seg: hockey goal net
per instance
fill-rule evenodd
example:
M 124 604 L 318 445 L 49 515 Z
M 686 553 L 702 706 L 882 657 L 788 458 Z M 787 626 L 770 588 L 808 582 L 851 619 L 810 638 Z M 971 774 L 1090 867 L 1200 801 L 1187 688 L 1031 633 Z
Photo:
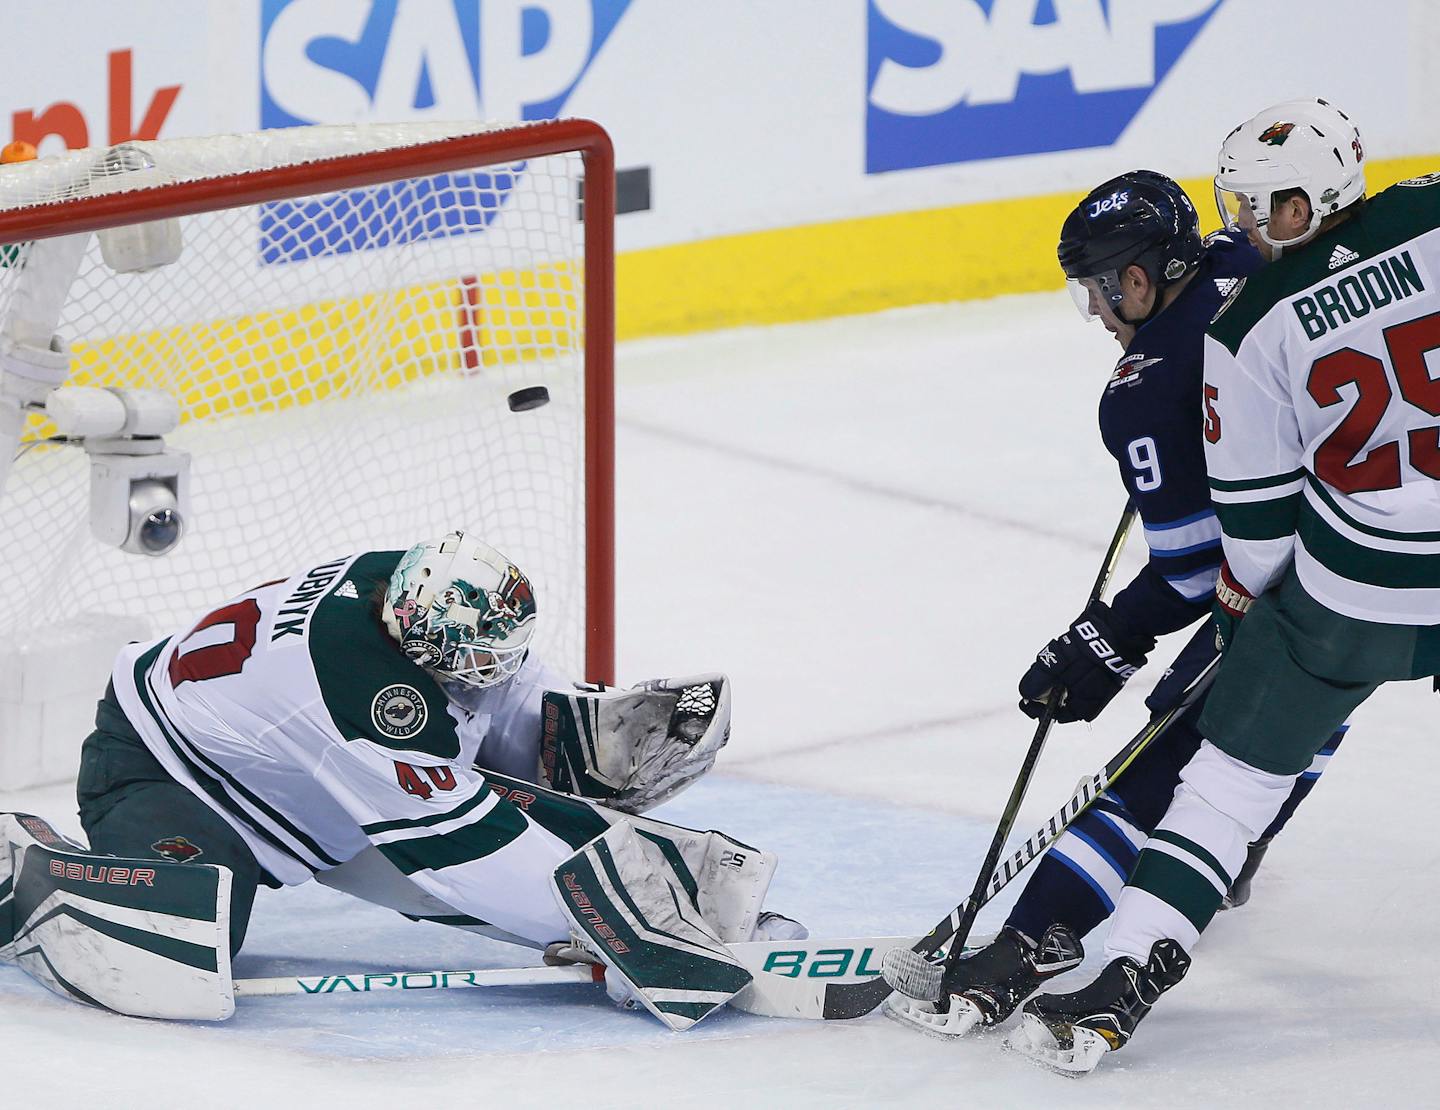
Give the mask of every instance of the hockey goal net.
M 605 132 L 586 121 L 553 121 L 515 127 L 435 123 L 304 128 L 83 150 L 0 168 L 0 333 L 10 335 L 59 309 L 53 329 L 69 347 L 69 385 L 162 389 L 179 402 L 180 425 L 164 442 L 190 455 L 190 518 L 179 546 L 159 558 L 128 554 L 93 538 L 87 454 L 58 442 L 43 412 L 30 415 L 0 501 L 0 652 L 14 665 L 0 683 L 0 764 L 31 736 L 83 729 L 117 643 L 165 632 L 227 595 L 344 551 L 402 547 L 457 527 L 474 530 L 532 576 L 541 613 L 536 649 L 577 677 L 612 678 L 613 164 Z M 102 249 L 111 229 L 164 220 L 181 231 L 179 257 L 147 272 L 115 272 Z M 74 243 L 79 269 L 38 293 L 37 239 Z M 506 401 L 516 391 L 541 384 L 549 403 L 515 412 Z M 11 780 L 57 777 L 11 765 Z

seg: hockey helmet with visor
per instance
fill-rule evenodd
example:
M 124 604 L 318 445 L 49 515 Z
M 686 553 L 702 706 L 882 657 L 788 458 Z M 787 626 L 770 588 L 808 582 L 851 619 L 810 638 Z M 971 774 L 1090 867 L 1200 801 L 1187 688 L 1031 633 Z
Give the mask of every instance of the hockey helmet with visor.
M 1283 250 L 1301 245 L 1317 235 L 1322 220 L 1365 197 L 1364 152 L 1358 129 L 1346 114 L 1322 99 L 1299 99 L 1274 105 L 1232 130 L 1220 148 L 1214 186 L 1217 207 L 1224 226 L 1255 233 L 1278 257 Z M 1275 240 L 1268 226 L 1277 202 L 1296 189 L 1304 193 L 1312 209 L 1308 225 L 1294 238 Z
M 1182 188 L 1169 177 L 1147 169 L 1125 173 L 1094 188 L 1074 209 L 1063 223 L 1057 254 L 1070 294 L 1083 318 L 1090 321 L 1108 313 L 1131 327 L 1145 323 L 1160 310 L 1164 288 L 1188 275 L 1204 256 L 1195 208 Z M 1130 265 L 1140 266 L 1156 289 L 1152 304 L 1140 319 L 1128 319 L 1122 308 L 1125 293 L 1121 278 Z

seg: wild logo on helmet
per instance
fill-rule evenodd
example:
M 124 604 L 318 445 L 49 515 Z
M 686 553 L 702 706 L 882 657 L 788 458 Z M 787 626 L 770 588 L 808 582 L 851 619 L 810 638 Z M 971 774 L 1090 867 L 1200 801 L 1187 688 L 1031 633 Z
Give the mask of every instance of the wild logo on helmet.
M 1259 141 L 1272 145 L 1279 146 L 1284 144 L 1294 129 L 1295 124 L 1291 122 L 1276 122 L 1267 127 L 1258 137 Z

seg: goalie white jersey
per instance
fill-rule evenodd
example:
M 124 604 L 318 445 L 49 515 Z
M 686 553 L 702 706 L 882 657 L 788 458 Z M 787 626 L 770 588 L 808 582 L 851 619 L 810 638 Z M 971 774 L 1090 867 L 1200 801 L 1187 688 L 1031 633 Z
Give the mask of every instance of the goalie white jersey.
M 182 634 L 122 650 L 112 673 L 116 698 L 149 749 L 170 774 L 224 817 L 242 836 L 262 866 L 284 884 L 298 884 L 355 856 L 372 844 L 413 883 L 455 909 L 539 944 L 560 938 L 568 932 L 548 887 L 551 870 L 575 850 L 489 788 L 475 761 L 533 780 L 536 772 L 543 688 L 557 676 L 532 660 L 512 679 L 494 688 L 466 693 L 463 707 L 454 705 L 431 675 L 406 657 L 381 623 L 378 606 L 400 551 L 343 556 L 244 593 L 202 617 Z

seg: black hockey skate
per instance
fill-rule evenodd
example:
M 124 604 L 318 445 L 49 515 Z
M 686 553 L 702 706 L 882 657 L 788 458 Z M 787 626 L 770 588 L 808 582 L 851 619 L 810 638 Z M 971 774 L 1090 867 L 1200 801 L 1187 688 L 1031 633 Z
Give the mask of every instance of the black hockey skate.
M 1251 894 L 1251 885 L 1271 842 L 1270 837 L 1255 842 L 1249 846 L 1246 861 L 1222 901 L 1221 910 L 1240 907 L 1247 903 Z
M 1123 1047 L 1162 993 L 1180 982 L 1192 961 L 1175 940 L 1163 939 L 1153 944 L 1148 961 L 1143 965 L 1126 956 L 1112 961 L 1091 985 L 1068 995 L 1039 995 L 1024 1006 L 1022 1025 L 1007 1042 L 1007 1046 L 1041 1065 L 1071 1076 L 1091 1073 L 1105 1053 Z
M 990 1027 L 1006 1020 L 1023 1001 L 1048 980 L 1081 964 L 1084 956 L 1081 942 L 1067 926 L 1056 924 L 1049 927 L 1038 942 L 1007 926 L 991 943 L 933 968 L 940 982 L 926 991 L 922 976 L 903 986 L 930 994 L 933 1000 L 916 999 L 899 990 L 886 1001 L 885 1015 L 936 1036 L 950 1038 L 963 1036 L 977 1027 Z

